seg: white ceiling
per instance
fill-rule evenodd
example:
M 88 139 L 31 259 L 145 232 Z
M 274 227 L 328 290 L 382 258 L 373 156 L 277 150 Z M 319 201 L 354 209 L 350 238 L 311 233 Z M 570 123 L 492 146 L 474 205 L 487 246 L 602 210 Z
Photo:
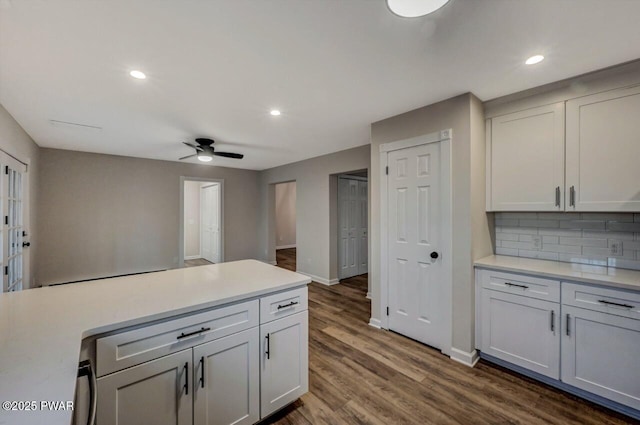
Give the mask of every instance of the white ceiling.
M 253 169 L 266 168 L 369 143 L 369 123 L 469 91 L 485 100 L 640 57 L 640 0 L 454 0 L 432 16 L 407 20 L 391 14 L 382 0 L 0 0 L 0 101 L 40 146 L 159 159 L 174 160 L 191 152 L 181 142 L 204 136 L 219 140 L 218 149 L 246 154 L 243 160 L 216 158 L 211 164 Z M 50 125 L 52 119 L 102 127 L 101 131 L 71 129 Z M 539 65 L 526 67 L 522 61 L 538 52 L 548 58 Z M 138 81 L 127 75 L 130 69 L 144 70 L 149 79 Z M 270 108 L 282 109 L 282 117 L 269 116 Z

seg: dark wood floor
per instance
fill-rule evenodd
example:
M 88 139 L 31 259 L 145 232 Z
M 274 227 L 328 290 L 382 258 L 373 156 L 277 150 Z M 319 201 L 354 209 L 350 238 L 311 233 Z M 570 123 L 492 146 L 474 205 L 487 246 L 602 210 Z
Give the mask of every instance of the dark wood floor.
M 482 361 L 472 368 L 456 363 L 435 350 L 391 332 L 378 330 L 368 325 L 370 314 L 370 301 L 366 299 L 367 279 L 364 275 L 342 281 L 339 285 L 327 286 L 315 283 L 309 284 L 309 365 L 310 391 L 295 403 L 264 422 L 270 424 L 417 424 L 615 424 L 640 423 L 532 380 Z M 277 251 L 278 265 L 295 271 L 295 249 Z
M 214 264 L 202 258 L 198 258 L 200 259 L 186 260 L 184 262 L 184 267 L 190 267 Z

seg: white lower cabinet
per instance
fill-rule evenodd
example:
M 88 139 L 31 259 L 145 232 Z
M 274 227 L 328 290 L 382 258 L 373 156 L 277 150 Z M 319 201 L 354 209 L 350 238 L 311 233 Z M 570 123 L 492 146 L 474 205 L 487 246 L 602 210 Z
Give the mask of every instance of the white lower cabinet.
M 264 296 L 260 299 L 194 314 L 97 338 L 97 370 L 106 373 L 97 377 L 97 425 L 251 425 L 294 401 L 308 391 L 308 319 L 307 288 L 303 287 Z M 150 360 L 148 352 L 168 354 Z M 264 323 L 258 323 L 261 309 Z
M 552 378 L 558 379 L 560 375 L 560 336 L 558 323 L 559 313 L 559 304 L 519 295 L 515 295 L 491 290 L 484 290 L 482 294 L 482 335 L 481 350 L 485 353 Z
M 260 420 L 259 392 L 259 331 L 257 327 L 208 343 L 193 348 L 194 365 L 194 424 L 219 425 L 250 425 Z
M 562 367 L 562 381 L 576 387 L 640 410 L 640 343 L 640 320 L 569 306 L 563 306 Z
M 295 400 L 308 391 L 308 311 L 298 313 L 261 325 L 260 330 L 263 349 L 261 357 L 261 417 L 264 418 Z
M 559 290 L 541 291 L 532 285 L 540 278 L 520 274 L 479 269 L 477 273 L 477 333 L 477 346 L 482 353 L 520 367 L 533 372 L 532 377 L 546 376 L 553 379 L 544 381 L 553 384 L 555 379 L 560 388 L 582 395 L 593 394 L 598 402 L 640 419 L 640 293 L 604 286 L 581 283 L 547 281 L 550 287 L 559 286 Z M 546 299 L 536 299 L 541 293 L 548 294 Z
M 189 349 L 154 360 L 97 379 L 97 392 L 99 396 L 97 407 L 96 424 L 101 425 L 144 425 L 148 424 L 161 425 L 192 425 L 192 402 L 193 392 L 191 387 L 192 361 L 192 350 Z

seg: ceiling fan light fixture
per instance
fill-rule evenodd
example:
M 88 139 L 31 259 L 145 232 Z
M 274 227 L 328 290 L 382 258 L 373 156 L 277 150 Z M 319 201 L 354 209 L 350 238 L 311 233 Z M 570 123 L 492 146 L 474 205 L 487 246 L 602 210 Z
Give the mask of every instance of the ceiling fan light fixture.
M 212 161 L 213 157 L 211 154 L 204 152 L 198 152 L 197 156 L 198 160 L 199 160 L 203 162 L 208 162 Z
M 401 17 L 411 18 L 424 16 L 432 13 L 443 7 L 450 0 L 387 0 L 387 6 L 391 12 Z

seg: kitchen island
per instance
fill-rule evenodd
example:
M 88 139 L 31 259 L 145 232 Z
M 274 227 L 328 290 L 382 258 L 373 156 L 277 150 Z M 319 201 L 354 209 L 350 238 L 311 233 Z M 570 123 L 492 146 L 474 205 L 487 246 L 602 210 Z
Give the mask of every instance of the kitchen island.
M 154 329 L 164 326 L 163 336 L 180 331 L 175 342 L 169 345 L 160 343 L 145 350 L 166 354 L 165 358 L 177 355 L 195 360 L 175 373 L 188 399 L 181 400 L 173 413 L 180 415 L 178 422 L 197 416 L 189 405 L 194 393 L 196 372 L 204 381 L 204 368 L 195 372 L 193 365 L 199 361 L 191 353 L 195 345 L 220 337 L 231 338 L 223 328 L 232 329 L 237 323 L 246 323 L 237 329 L 267 337 L 251 342 L 251 350 L 260 348 L 260 359 L 251 359 L 251 371 L 269 372 L 269 357 L 274 357 L 276 367 L 282 363 L 269 353 L 269 335 L 278 329 L 269 329 L 275 323 L 300 315 L 299 337 L 306 342 L 307 335 L 306 286 L 310 281 L 308 277 L 253 260 L 233 262 L 35 289 L 0 295 L 0 397 L 2 401 L 37 402 L 37 408 L 30 410 L 0 410 L 0 424 L 70 424 L 74 413 L 58 406 L 42 407 L 41 402 L 74 400 L 82 341 L 95 340 L 97 354 L 98 386 L 100 390 L 100 370 L 103 363 L 105 375 L 113 376 L 141 367 L 126 359 L 146 351 L 134 352 L 118 357 L 127 343 L 117 346 L 119 335 L 138 334 L 147 327 Z M 233 321 L 220 322 L 220 329 L 216 328 L 216 311 L 235 306 L 238 310 Z M 301 383 L 296 393 L 307 392 L 306 345 L 300 353 Z M 104 415 L 120 414 L 104 410 L 113 394 L 98 393 L 98 410 Z M 194 321 L 190 318 L 206 314 L 207 324 L 199 319 Z M 114 388 L 117 396 L 117 382 L 110 381 L 105 388 Z M 241 423 L 255 419 L 255 411 Z M 251 388 L 252 400 L 260 389 Z M 139 348 L 139 339 L 128 346 Z M 108 358 L 108 352 L 116 353 L 114 358 Z M 274 409 L 281 407 L 275 399 Z M 179 323 L 174 327 L 166 324 L 172 322 Z M 143 353 L 140 362 L 147 361 Z

